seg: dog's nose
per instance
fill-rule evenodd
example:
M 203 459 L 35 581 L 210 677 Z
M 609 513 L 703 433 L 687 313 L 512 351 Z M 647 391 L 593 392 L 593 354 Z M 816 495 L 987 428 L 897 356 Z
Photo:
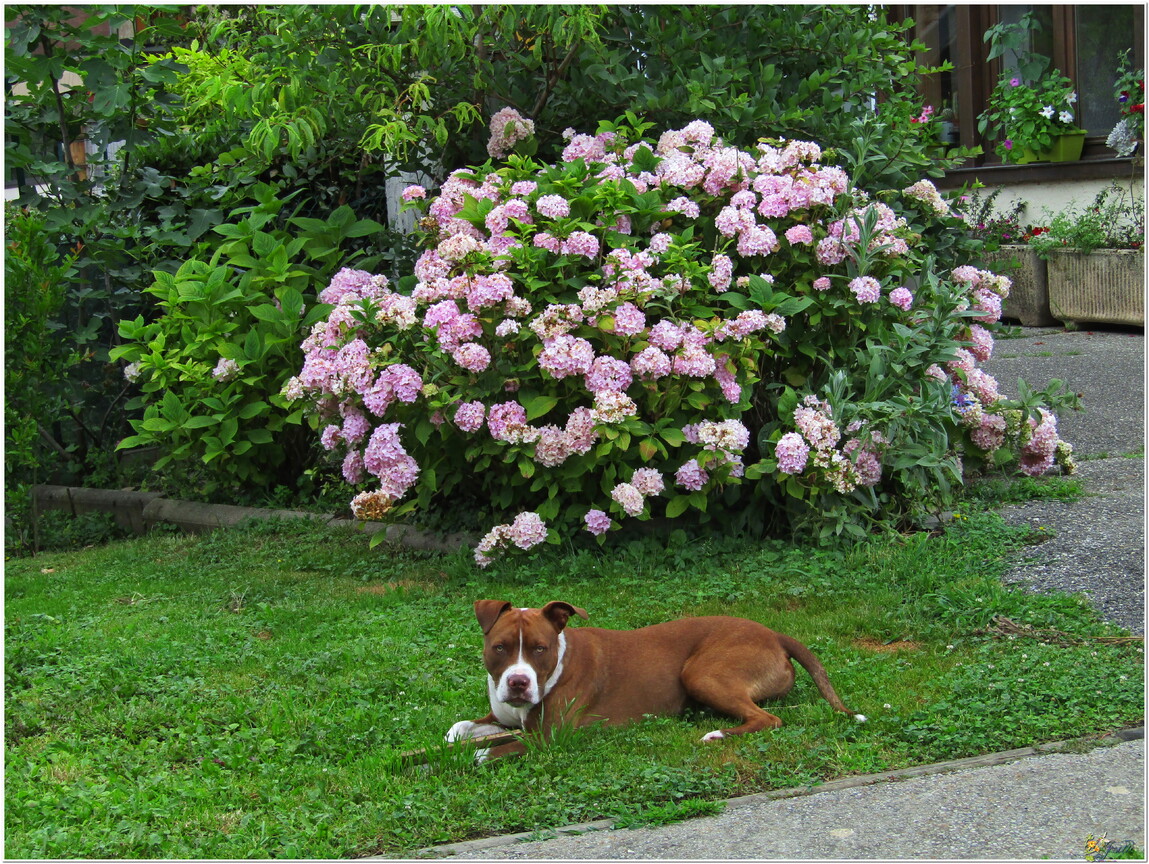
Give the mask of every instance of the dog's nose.
M 507 677 L 505 684 L 510 690 L 526 690 L 530 685 L 530 680 L 527 675 L 519 674 L 515 674 Z

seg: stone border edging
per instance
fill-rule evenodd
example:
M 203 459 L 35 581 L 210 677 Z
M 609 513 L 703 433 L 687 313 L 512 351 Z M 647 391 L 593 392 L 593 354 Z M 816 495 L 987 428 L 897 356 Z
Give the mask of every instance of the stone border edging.
M 1025 758 L 1064 751 L 1079 744 L 1082 739 L 1052 742 L 1034 746 L 978 756 L 872 774 L 844 778 L 813 786 L 802 786 L 745 795 L 724 800 L 725 808 L 736 808 L 768 801 L 813 795 L 820 793 L 910 779 L 917 777 L 999 765 Z M 544 829 L 421 848 L 414 853 L 417 857 L 430 858 L 446 857 L 465 851 L 473 851 L 509 845 L 524 841 L 552 839 L 566 835 L 574 835 L 613 828 L 615 819 L 605 819 L 550 829 Z M 1144 727 L 1134 727 L 1109 733 L 1104 737 L 1113 739 L 1112 744 L 1144 738 Z M 390 860 L 381 858 L 368 858 L 367 860 Z
M 203 503 L 164 498 L 161 493 L 46 485 L 37 485 L 32 488 L 33 511 L 60 510 L 75 516 L 91 512 L 109 512 L 121 528 L 139 534 L 145 533 L 156 524 L 172 524 L 189 533 L 201 533 L 238 524 L 247 520 L 288 519 L 310 519 L 331 527 L 353 527 L 370 534 L 385 532 L 385 541 L 419 551 L 454 552 L 463 547 L 473 546 L 476 540 L 463 532 L 441 535 L 402 525 L 344 519 L 305 511 Z

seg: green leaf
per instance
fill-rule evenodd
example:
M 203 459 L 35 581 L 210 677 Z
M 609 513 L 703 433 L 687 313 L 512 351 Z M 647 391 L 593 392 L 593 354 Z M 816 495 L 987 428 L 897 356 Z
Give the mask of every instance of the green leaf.
M 249 312 L 257 319 L 270 323 L 280 323 L 285 315 L 272 304 L 262 304 L 258 306 L 249 307 Z
M 690 504 L 690 495 L 677 495 L 667 503 L 666 510 L 666 518 L 676 518 L 686 511 Z
M 544 395 L 540 395 L 528 400 L 524 405 L 529 422 L 545 415 L 554 408 L 558 401 L 556 397 Z
M 245 337 L 243 349 L 245 356 L 251 361 L 256 361 L 262 358 L 262 345 L 259 332 L 254 329 L 250 329 Z

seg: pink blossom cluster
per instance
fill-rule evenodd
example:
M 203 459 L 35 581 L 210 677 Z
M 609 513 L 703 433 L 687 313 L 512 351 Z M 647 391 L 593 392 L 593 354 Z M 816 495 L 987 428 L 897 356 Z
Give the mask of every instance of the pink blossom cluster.
M 488 154 L 493 158 L 500 159 L 506 157 L 517 143 L 531 137 L 534 133 L 534 121 L 522 117 L 518 112 L 511 108 L 504 108 L 494 114 L 490 122 L 491 136 L 487 145 Z
M 236 361 L 229 358 L 220 357 L 215 367 L 212 372 L 212 377 L 221 382 L 226 382 L 232 380 L 239 375 L 240 369 Z
M 901 190 L 904 195 L 923 204 L 928 211 L 938 216 L 948 216 L 953 214 L 948 203 L 941 195 L 931 181 L 923 179 Z
M 495 560 L 495 553 L 504 550 L 512 545 L 522 550 L 527 550 L 545 541 L 548 533 L 545 523 L 536 512 L 520 512 L 511 523 L 496 525 L 481 539 L 474 552 L 474 559 L 479 566 L 486 567 Z
M 885 270 L 856 275 L 842 267 L 871 227 L 870 250 L 885 263 L 908 252 L 909 229 L 888 206 L 852 192 L 844 170 L 819 164 L 821 149 L 811 142 L 762 143 L 751 153 L 726 145 L 704 121 L 664 133 L 653 147 L 610 132 L 592 136 L 570 132 L 562 159 L 585 164 L 591 178 L 581 190 L 553 182 L 554 171 L 516 168 L 453 172 L 426 207 L 431 241 L 414 266 L 414 287 L 393 291 L 385 278 L 354 270 L 341 271 L 320 297 L 334 308 L 304 342 L 304 366 L 283 393 L 312 401 L 319 416 L 323 446 L 345 451 L 344 474 L 349 481 L 382 466 L 371 430 L 397 426 L 418 407 L 435 420 L 435 445 L 425 445 L 430 459 L 455 435 L 465 436 L 466 447 L 488 447 L 496 465 L 556 468 L 575 455 L 588 455 L 606 432 L 619 465 L 633 464 L 637 440 L 664 409 L 664 393 L 699 394 L 681 416 L 697 454 L 672 471 L 676 485 L 688 491 L 704 490 L 714 477 L 739 477 L 750 433 L 738 420 L 686 421 L 714 408 L 737 417 L 762 359 L 785 344 L 786 319 L 767 309 L 745 307 L 751 291 L 716 299 L 754 273 L 788 294 L 810 293 L 810 281 L 789 285 L 785 256 L 814 254 L 813 297 L 841 285 L 843 297 L 871 306 L 881 298 Z M 839 488 L 876 483 L 881 473 L 881 451 L 874 434 L 843 438 L 827 405 L 811 397 L 794 412 L 795 432 L 784 434 L 775 448 L 779 471 L 796 475 L 815 467 Z M 985 406 L 996 396 L 996 383 L 975 368 L 993 348 L 985 324 L 997 318 L 1008 283 L 985 271 L 956 269 L 952 276 L 979 317 L 969 328 L 968 350 L 939 374 Z M 572 201 L 625 199 L 611 190 L 632 190 L 662 202 L 646 228 L 606 205 L 588 218 Z M 508 108 L 492 118 L 492 155 L 499 159 L 533 131 L 533 124 Z M 616 484 L 612 503 L 630 516 L 650 495 L 638 470 L 628 483 Z M 528 422 L 526 406 L 540 394 L 558 399 L 557 419 L 539 427 Z M 916 315 L 911 290 L 901 285 L 888 292 L 889 307 Z M 517 544 L 501 525 L 485 541 L 484 558 Z M 589 509 L 584 520 L 589 532 L 600 535 L 614 524 L 602 509 Z M 397 456 L 385 469 L 397 491 L 412 472 Z M 930 197 L 927 186 L 916 184 L 906 195 Z M 883 303 L 865 314 L 890 314 Z
M 380 492 L 391 501 L 396 501 L 403 497 L 417 479 L 420 469 L 416 462 L 405 450 L 399 438 L 400 423 L 390 423 L 377 426 L 362 454 L 362 463 L 365 470 L 380 481 Z
M 864 436 L 865 424 L 856 420 L 848 426 L 846 432 L 849 436 L 839 448 L 843 435 L 833 416 L 830 403 L 809 394 L 794 411 L 794 421 L 799 431 L 783 434 L 774 447 L 779 472 L 791 475 L 801 475 L 809 469 L 817 473 L 839 493 L 845 494 L 859 486 L 872 487 L 880 481 L 882 474 L 881 448 L 888 443 L 880 431 L 872 430 Z
M 1028 476 L 1039 476 L 1053 467 L 1060 440 L 1057 430 L 1056 416 L 1041 407 L 1038 418 L 1029 417 L 1027 421 L 1029 429 L 1029 438 L 1022 446 L 1020 458 L 1020 470 Z

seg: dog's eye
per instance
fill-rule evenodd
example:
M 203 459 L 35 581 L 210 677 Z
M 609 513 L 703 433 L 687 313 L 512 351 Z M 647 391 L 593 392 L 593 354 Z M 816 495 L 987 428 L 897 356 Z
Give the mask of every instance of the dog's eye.
M 500 644 L 493 645 L 493 651 L 497 653 L 504 653 L 506 649 L 504 645 Z
M 544 653 L 548 648 L 544 645 L 538 645 L 533 648 L 535 654 L 540 654 Z

